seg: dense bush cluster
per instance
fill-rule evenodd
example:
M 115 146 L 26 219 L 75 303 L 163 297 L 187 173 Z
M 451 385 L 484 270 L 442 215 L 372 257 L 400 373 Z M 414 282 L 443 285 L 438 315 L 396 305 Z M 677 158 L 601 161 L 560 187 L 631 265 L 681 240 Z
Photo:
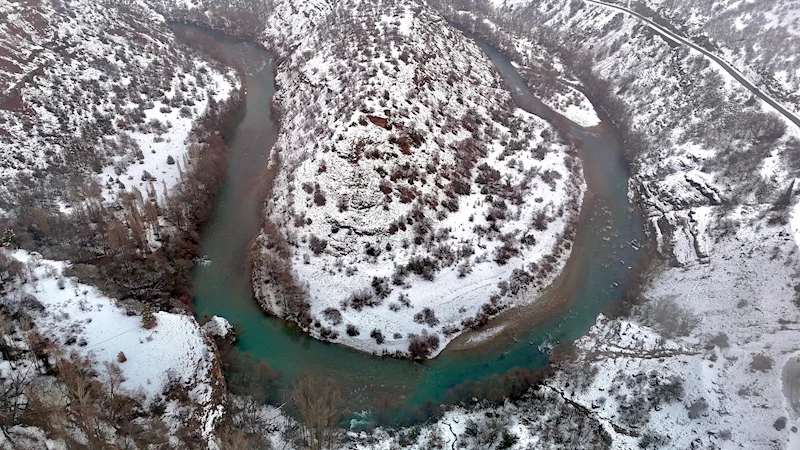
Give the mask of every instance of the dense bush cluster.
M 408 350 L 409 356 L 413 359 L 425 359 L 434 351 L 439 348 L 440 340 L 438 334 L 428 334 L 423 332 L 421 335 L 411 335 L 409 338 L 409 345 Z

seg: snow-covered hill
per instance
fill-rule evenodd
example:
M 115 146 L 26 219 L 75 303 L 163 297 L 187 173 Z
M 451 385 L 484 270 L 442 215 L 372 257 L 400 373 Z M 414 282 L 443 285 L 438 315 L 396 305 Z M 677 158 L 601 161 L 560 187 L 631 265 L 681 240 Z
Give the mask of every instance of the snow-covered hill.
M 691 248 L 679 248 L 686 240 L 676 234 L 692 235 L 702 220 L 700 207 L 709 206 L 717 213 L 739 204 L 783 204 L 798 166 L 795 157 L 800 131 L 772 111 L 719 67 L 699 53 L 658 36 L 634 18 L 601 7 L 575 2 L 566 5 L 553 1 L 514 9 L 513 14 L 523 20 L 540 24 L 542 39 L 554 51 L 571 55 L 573 65 L 598 103 L 606 109 L 624 133 L 631 157 L 633 184 L 649 222 L 648 231 L 658 243 L 660 252 L 678 265 L 703 256 L 702 243 L 691 240 Z M 500 15 L 507 18 L 510 10 Z
M 428 342 L 434 355 L 457 333 L 510 305 L 497 286 L 505 281 L 503 290 L 516 292 L 526 284 L 535 292 L 545 286 L 565 260 L 584 187 L 578 160 L 548 123 L 514 108 L 498 74 L 480 50 L 421 2 L 277 2 L 264 42 L 279 53 L 276 103 L 281 111 L 281 133 L 276 147 L 281 159 L 266 212 L 267 224 L 255 247 L 254 290 L 265 309 L 298 322 L 313 335 L 377 353 L 407 352 L 413 340 Z

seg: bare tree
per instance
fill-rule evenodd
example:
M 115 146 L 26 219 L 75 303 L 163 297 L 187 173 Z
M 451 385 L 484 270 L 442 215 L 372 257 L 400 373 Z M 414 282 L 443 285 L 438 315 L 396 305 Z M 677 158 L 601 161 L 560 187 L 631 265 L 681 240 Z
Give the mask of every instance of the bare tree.
M 28 405 L 28 399 L 25 394 L 30 382 L 30 365 L 26 368 L 16 368 L 12 362 L 10 375 L 0 385 L 0 430 L 7 439 L 13 443 L 13 440 L 9 434 L 9 428 L 18 424 Z
M 305 372 L 295 381 L 291 396 L 293 402 L 297 410 L 304 429 L 303 433 L 306 443 L 311 450 L 334 449 L 339 437 L 338 422 L 342 401 L 341 392 L 333 380 L 315 375 L 310 372 Z

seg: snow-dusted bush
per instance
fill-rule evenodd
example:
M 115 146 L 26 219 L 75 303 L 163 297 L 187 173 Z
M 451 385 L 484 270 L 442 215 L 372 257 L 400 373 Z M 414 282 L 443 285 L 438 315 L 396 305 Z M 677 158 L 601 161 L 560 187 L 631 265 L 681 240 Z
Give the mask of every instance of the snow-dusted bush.
M 655 328 L 668 337 L 689 335 L 699 321 L 692 311 L 680 305 L 672 298 L 662 298 L 647 302 L 641 309 L 642 321 L 646 324 Z
M 437 319 L 435 313 L 431 308 L 425 307 L 419 312 L 414 315 L 414 321 L 420 324 L 424 324 L 432 328 L 439 324 L 439 319 Z
M 438 334 L 429 334 L 423 331 L 423 333 L 419 335 L 415 334 L 410 335 L 409 340 L 408 352 L 410 357 L 413 359 L 424 359 L 430 356 L 430 354 L 438 349 L 440 342 Z

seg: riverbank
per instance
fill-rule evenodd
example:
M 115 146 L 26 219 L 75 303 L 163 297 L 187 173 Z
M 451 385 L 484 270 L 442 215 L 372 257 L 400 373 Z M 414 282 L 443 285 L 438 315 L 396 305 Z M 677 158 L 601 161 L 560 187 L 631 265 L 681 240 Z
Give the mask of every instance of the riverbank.
M 585 225 L 593 230 L 586 234 L 584 268 L 569 269 L 551 297 L 547 314 L 537 314 L 536 306 L 526 311 L 524 320 L 519 320 L 512 328 L 517 334 L 517 343 L 502 334 L 488 347 L 462 352 L 446 351 L 433 360 L 417 364 L 402 360 L 377 358 L 342 346 L 325 343 L 308 336 L 295 326 L 265 316 L 252 297 L 240 248 L 247 249 L 251 233 L 247 227 L 258 227 L 257 206 L 260 200 L 252 197 L 252 186 L 245 181 L 259 178 L 255 169 L 264 167 L 251 162 L 231 163 L 236 167 L 222 192 L 213 216 L 203 252 L 210 255 L 211 266 L 196 269 L 198 314 L 222 315 L 238 325 L 241 331 L 238 348 L 268 362 L 274 369 L 283 372 L 283 390 L 301 372 L 310 371 L 334 379 L 343 388 L 355 392 L 348 400 L 348 409 L 375 411 L 375 416 L 394 423 L 410 424 L 408 417 L 418 417 L 416 413 L 409 413 L 428 401 L 442 401 L 454 387 L 471 380 L 483 380 L 516 368 L 539 369 L 548 365 L 549 350 L 559 341 L 569 341 L 578 337 L 592 324 L 599 313 L 624 295 L 628 266 L 619 264 L 620 260 L 633 260 L 638 252 L 629 243 L 642 241 L 628 202 L 625 168 L 619 148 L 605 130 L 594 128 L 579 137 L 578 141 L 589 142 L 586 156 L 593 169 L 585 175 L 601 181 L 595 182 L 596 192 L 586 196 Z M 268 65 L 259 74 L 264 76 L 248 84 L 248 95 L 257 95 L 261 100 L 248 99 L 247 115 L 230 142 L 232 158 L 252 152 L 265 158 L 268 148 L 263 145 L 268 140 L 251 135 L 269 122 L 269 88 L 255 87 L 253 83 L 271 85 L 271 70 Z M 621 226 L 622 234 L 615 231 L 615 225 Z M 391 401 L 386 401 L 388 391 L 392 393 Z
M 453 339 L 441 354 L 446 355 L 450 352 L 476 351 L 480 353 L 500 353 L 512 343 L 519 341 L 520 337 L 524 337 L 528 331 L 543 323 L 550 321 L 567 311 L 573 305 L 577 291 L 577 286 L 584 275 L 581 271 L 585 268 L 575 260 L 575 249 L 559 275 L 542 292 L 535 292 L 536 299 L 522 302 L 502 312 L 490 320 L 487 325 L 466 331 Z M 528 345 L 534 345 L 534 341 L 530 341 Z M 526 292 L 520 295 L 532 295 Z M 580 219 L 578 225 L 580 230 Z
M 478 44 L 496 63 L 514 95 L 515 103 L 528 111 L 559 122 L 559 130 L 567 134 L 576 145 L 582 161 L 584 178 L 587 184 L 587 190 L 576 227 L 577 231 L 569 259 L 558 277 L 533 301 L 523 301 L 518 305 L 498 315 L 492 322 L 477 330 L 471 330 L 458 337 L 448 349 L 452 351 L 458 351 L 497 348 L 503 344 L 516 341 L 529 329 L 567 311 L 574 301 L 580 284 L 587 280 L 586 265 L 576 262 L 592 258 L 591 237 L 586 235 L 603 201 L 615 193 L 609 170 L 609 160 L 616 160 L 614 176 L 622 174 L 627 181 L 628 164 L 620 136 L 603 112 L 594 114 L 604 118 L 600 123 L 587 127 L 569 121 L 532 96 L 526 80 L 516 71 L 520 62 L 515 63 L 503 52 L 492 47 L 483 37 L 474 35 L 466 29 L 461 30 L 476 40 Z M 640 263 L 627 261 L 633 267 L 642 268 Z M 639 247 L 646 247 L 646 241 L 636 241 Z M 632 280 L 638 278 L 638 272 L 629 273 Z M 598 140 L 596 136 L 606 136 L 606 140 Z M 520 295 L 533 295 L 528 291 Z

